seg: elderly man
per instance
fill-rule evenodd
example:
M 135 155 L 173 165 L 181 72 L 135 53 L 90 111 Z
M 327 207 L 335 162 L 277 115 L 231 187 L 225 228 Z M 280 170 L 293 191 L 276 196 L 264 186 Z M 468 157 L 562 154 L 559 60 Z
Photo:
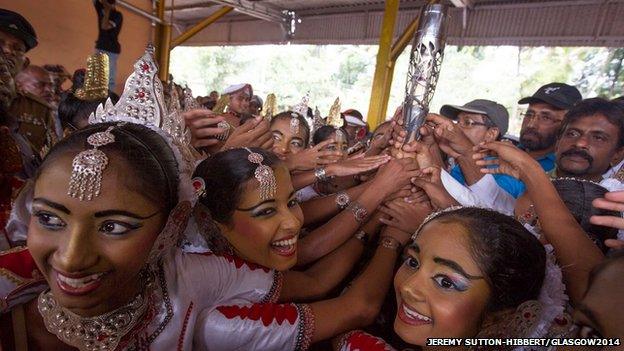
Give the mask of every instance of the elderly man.
M 28 93 L 20 91 L 18 95 L 13 101 L 7 115 L 18 125 L 19 131 L 33 146 L 37 153 L 43 151 L 58 139 L 57 126 L 52 111 L 46 102 Z M 14 77 L 29 65 L 29 61 L 24 54 L 37 45 L 37 38 L 34 29 L 24 17 L 10 10 L 0 9 L 0 46 L 9 63 L 9 68 Z
M 55 86 L 50 73 L 41 67 L 33 65 L 29 65 L 17 75 L 15 79 L 18 91 L 31 95 L 37 98 L 41 101 L 51 105 L 55 102 L 54 95 L 54 90 Z

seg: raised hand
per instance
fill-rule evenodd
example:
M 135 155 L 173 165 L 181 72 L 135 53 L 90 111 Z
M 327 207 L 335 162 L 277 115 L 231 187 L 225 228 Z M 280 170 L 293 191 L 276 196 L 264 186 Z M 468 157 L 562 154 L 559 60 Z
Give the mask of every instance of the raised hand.
M 418 174 L 418 165 L 414 159 L 408 158 L 403 159 L 394 159 L 389 162 L 380 168 L 374 178 L 373 178 L 371 186 L 373 186 L 381 191 L 385 194 L 384 198 L 400 190 L 404 187 L 410 185 L 410 179 Z
M 624 191 L 607 192 L 604 197 L 593 200 L 592 205 L 597 208 L 607 210 L 620 212 L 624 212 Z M 592 224 L 612 227 L 618 229 L 624 229 L 624 219 L 620 216 L 591 216 L 590 221 Z M 608 240 L 604 242 L 608 246 L 607 241 L 608 241 L 616 246 L 619 244 Z M 624 243 L 621 240 L 620 243 Z
M 222 150 L 244 147 L 260 147 L 264 149 L 270 150 L 273 144 L 273 138 L 270 129 L 270 122 L 260 116 L 256 116 L 234 130 L 223 146 Z
M 333 176 L 342 177 L 355 175 L 363 173 L 376 169 L 390 161 L 391 157 L 387 155 L 380 155 L 378 156 L 373 156 L 365 157 L 359 156 L 331 164 L 326 167 L 327 174 Z
M 528 171 L 534 171 L 541 168 L 537 162 L 528 154 L 509 143 L 503 142 L 491 142 L 487 143 L 482 143 L 474 147 L 473 159 L 476 160 L 477 165 L 482 167 L 481 172 L 487 174 L 507 174 L 521 180 L 523 176 Z
M 434 136 L 438 142 L 440 149 L 448 155 L 455 158 L 469 154 L 472 152 L 473 144 L 464 133 L 452 120 L 437 114 L 429 114 L 426 118 L 427 122 L 435 126 L 433 130 Z
M 220 141 L 215 137 L 222 134 L 226 131 L 215 126 L 224 120 L 224 118 L 215 114 L 208 110 L 199 110 L 191 110 L 183 113 L 182 116 L 184 118 L 186 126 L 189 128 L 192 137 L 191 144 L 196 148 L 209 147 L 215 145 L 217 145 Z
M 341 151 L 335 151 L 321 150 L 326 146 L 334 142 L 333 138 L 320 143 L 314 147 L 306 149 L 296 154 L 292 154 L 287 157 L 286 162 L 290 170 L 311 170 L 317 167 L 334 163 L 343 155 Z
M 411 180 L 413 184 L 423 189 L 429 198 L 434 209 L 443 209 L 452 206 L 458 205 L 457 201 L 447 192 L 442 183 L 440 175 L 442 169 L 436 166 L 432 166 L 420 170 L 419 174 Z
M 429 214 L 433 212 L 430 202 L 418 202 L 410 203 L 400 200 L 395 200 L 385 203 L 381 208 L 380 206 L 379 211 L 391 217 L 390 219 L 380 218 L 380 222 L 392 227 L 399 229 L 404 232 L 411 233 L 415 232 Z

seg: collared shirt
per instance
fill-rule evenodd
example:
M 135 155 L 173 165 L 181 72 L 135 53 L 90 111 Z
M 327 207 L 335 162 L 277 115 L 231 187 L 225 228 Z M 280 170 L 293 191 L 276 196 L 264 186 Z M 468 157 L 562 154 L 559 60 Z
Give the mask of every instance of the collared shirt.
M 493 177 L 499 187 L 500 187 L 515 198 L 517 198 L 525 192 L 526 188 L 523 182 L 511 176 L 504 174 L 494 174 Z M 536 159 L 546 173 L 552 172 L 555 168 L 555 162 L 556 156 L 554 151 Z M 463 185 L 467 185 L 462 170 L 458 164 L 451 169 L 450 174 L 456 180 Z

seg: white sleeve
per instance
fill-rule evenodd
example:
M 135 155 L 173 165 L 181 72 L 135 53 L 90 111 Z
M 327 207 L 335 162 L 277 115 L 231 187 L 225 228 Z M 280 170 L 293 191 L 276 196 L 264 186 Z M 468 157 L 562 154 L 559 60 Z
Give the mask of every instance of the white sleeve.
M 225 304 L 268 302 L 275 302 L 279 296 L 283 278 L 280 272 L 246 262 L 236 257 L 224 255 L 217 255 L 210 253 L 184 253 L 179 250 L 176 256 L 175 279 L 180 288 L 192 291 L 199 309 Z
M 492 175 L 486 175 L 480 179 L 477 183 L 467 187 L 460 183 L 447 172 L 444 170 L 441 171 L 441 180 L 445 188 L 450 195 L 463 206 L 470 206 L 493 209 L 505 214 L 514 215 L 515 199 L 503 189 L 499 187 Z
M 300 304 L 251 304 L 249 305 L 240 305 L 222 306 L 201 312 L 195 325 L 193 345 L 195 349 L 229 351 L 239 350 L 243 351 L 250 350 L 276 351 L 307 350 L 314 332 L 314 318 L 309 306 Z
M 489 205 L 487 207 L 508 215 L 513 215 L 515 206 L 516 199 L 506 191 L 498 185 L 494 177 L 490 174 L 487 174 L 478 181 L 478 182 L 470 186 L 469 185 L 470 190 L 482 199 Z

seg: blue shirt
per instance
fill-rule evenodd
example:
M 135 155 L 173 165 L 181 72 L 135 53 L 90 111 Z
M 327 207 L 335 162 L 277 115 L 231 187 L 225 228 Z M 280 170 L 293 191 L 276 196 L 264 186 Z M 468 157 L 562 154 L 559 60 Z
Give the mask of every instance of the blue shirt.
M 517 198 L 525 192 L 526 188 L 523 182 L 513 177 L 506 174 L 493 174 L 494 179 L 499 186 L 515 198 Z M 554 151 L 535 160 L 541 165 L 545 172 L 551 172 L 555 167 L 555 161 L 556 157 Z M 450 173 L 452 177 L 465 186 L 466 184 L 464 176 L 459 165 L 455 165 L 452 169 Z

